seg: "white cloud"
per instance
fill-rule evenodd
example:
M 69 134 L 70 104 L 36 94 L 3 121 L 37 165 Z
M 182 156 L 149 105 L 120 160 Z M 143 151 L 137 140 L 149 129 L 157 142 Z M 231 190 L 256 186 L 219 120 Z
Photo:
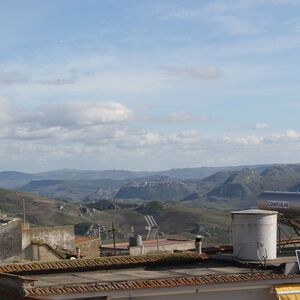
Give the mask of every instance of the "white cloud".
M 201 140 L 201 136 L 199 132 L 196 130 L 184 130 L 186 131 L 182 131 L 168 135 L 167 140 L 168 143 L 182 144 L 185 145 L 194 144 L 200 141 Z
M 253 128 L 253 129 L 258 130 L 260 130 L 268 128 L 270 126 L 266 123 L 256 123 L 254 127 Z
M 46 77 L 42 79 L 37 80 L 29 76 L 29 74 L 23 73 L 21 73 L 17 71 L 4 71 L 0 72 L 0 85 L 4 86 L 19 85 L 23 86 L 26 85 L 36 85 L 34 84 L 43 85 L 54 86 L 72 84 L 78 79 L 74 76 L 62 77 L 61 79 L 60 77 L 54 78 L 56 77 L 50 78 Z
M 263 137 L 253 136 L 255 135 L 249 135 L 251 136 L 239 137 L 228 137 L 228 136 L 223 138 L 224 142 L 229 143 L 227 144 L 240 145 L 246 145 L 244 146 L 251 145 L 258 145 L 265 141 Z
M 300 132 L 298 132 L 294 130 L 287 130 L 286 132 L 286 136 L 289 138 L 294 139 L 298 139 L 300 136 Z
M 17 113 L 18 115 L 18 109 L 11 101 L 6 98 L 0 96 L 0 124 L 4 125 L 9 123 L 14 122 L 14 117 Z
M 224 137 L 220 136 L 211 137 L 201 133 L 197 130 L 174 131 L 170 133 L 161 131 L 157 132 L 131 126 L 124 127 L 121 123 L 112 124 L 106 123 L 98 125 L 79 127 L 36 127 L 32 125 L 10 125 L 0 128 L 0 162 L 3 168 L 8 165 L 31 169 L 52 169 L 64 167 L 89 168 L 99 169 L 110 168 L 141 169 L 159 169 L 175 167 L 210 165 L 221 165 L 251 163 L 266 163 L 274 161 L 281 161 L 288 157 L 294 160 L 300 159 L 299 153 L 300 131 L 290 130 L 271 135 L 232 135 Z M 293 156 L 286 156 L 289 152 Z
M 140 143 L 139 144 L 143 146 L 144 145 L 154 145 L 159 144 L 162 140 L 162 136 L 159 134 L 158 133 L 146 132 L 146 133 L 142 135 L 140 139 Z
M 295 33 L 299 33 L 300 31 L 300 18 L 295 18 L 293 19 L 286 22 L 286 23 L 290 28 L 291 32 Z
M 270 141 L 275 142 L 281 142 L 296 141 L 300 140 L 300 132 L 292 129 L 289 129 L 279 133 L 273 133 L 270 138 Z
M 265 19 L 258 18 L 256 14 L 252 15 L 250 8 L 258 4 L 250 1 L 213 1 L 205 3 L 204 5 L 199 4 L 192 7 L 185 8 L 179 7 L 165 7 L 163 11 L 159 15 L 160 19 L 165 21 L 176 20 L 182 21 L 185 20 L 190 20 L 213 25 L 216 32 L 224 32 L 235 35 L 240 34 L 260 34 L 265 31 Z
M 168 75 L 172 77 L 178 77 L 196 79 L 202 79 L 206 80 L 213 79 L 217 79 L 221 77 L 221 72 L 217 67 L 213 66 L 203 67 L 198 67 L 183 66 L 179 67 L 164 67 L 163 69 L 166 73 Z
M 134 117 L 133 111 L 124 105 L 116 102 L 93 102 L 85 101 L 65 102 L 59 105 L 47 105 L 29 110 L 22 110 L 20 106 L 15 105 L 7 99 L 0 98 L 0 122 L 3 126 L 0 129 L 0 138 L 14 140 L 40 140 L 44 139 L 69 140 L 83 140 L 87 143 L 89 138 L 93 139 L 97 138 L 96 132 L 104 137 L 103 132 L 107 133 L 102 126 L 112 126 L 120 124 L 127 121 L 131 121 Z
M 248 20 L 248 21 L 238 16 L 230 15 L 221 15 L 216 17 L 212 19 L 218 24 L 218 27 L 220 24 L 222 29 L 226 29 L 229 33 L 237 35 L 238 34 L 260 34 L 265 31 L 262 27 Z
M 26 75 L 18 72 L 10 71 L 4 71 L 0 72 L 0 85 L 7 85 L 20 84 L 27 83 L 29 79 Z
M 63 127 L 74 126 L 87 126 L 111 123 L 117 123 L 131 120 L 133 117 L 133 112 L 123 104 L 112 102 L 94 102 L 76 101 L 74 102 L 68 102 L 61 105 L 50 105 L 41 107 L 35 111 L 31 117 L 34 121 L 46 126 L 59 126 Z
M 68 78 L 57 78 L 37 80 L 32 83 L 34 83 L 43 85 L 54 86 L 67 85 L 75 83 L 76 79 L 77 78 L 70 77 Z
M 300 147 L 300 132 L 293 129 L 272 133 L 261 131 L 255 135 L 229 134 L 224 137 L 222 133 L 212 136 L 194 129 L 168 131 L 161 127 L 155 130 L 146 129 L 134 122 L 130 122 L 134 117 L 134 112 L 129 108 L 119 103 L 109 102 L 67 102 L 34 108 L 30 111 L 24 111 L 6 99 L 0 99 L 0 119 L 2 123 L 0 127 L 0 162 L 3 168 L 9 164 L 29 168 L 59 168 L 63 167 L 108 168 L 147 169 L 207 165 L 214 165 L 271 162 L 270 159 L 285 159 L 289 152 L 296 161 L 298 157 L 296 152 Z M 173 114 L 173 121 L 180 122 L 186 122 L 199 118 L 199 116 L 181 112 Z M 266 128 L 265 123 L 257 123 L 257 129 Z
M 168 115 L 167 117 L 167 121 L 173 123 L 179 123 L 196 122 L 200 122 L 209 120 L 209 118 L 207 116 L 203 115 L 195 115 L 182 111 L 180 112 L 174 112 Z

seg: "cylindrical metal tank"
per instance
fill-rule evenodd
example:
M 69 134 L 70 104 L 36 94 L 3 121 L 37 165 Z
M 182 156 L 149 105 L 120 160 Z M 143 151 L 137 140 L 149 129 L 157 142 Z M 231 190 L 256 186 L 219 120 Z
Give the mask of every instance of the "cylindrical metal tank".
M 140 235 L 131 235 L 133 236 L 129 236 L 129 247 L 141 246 L 143 245 L 142 240 L 142 236 Z
M 232 216 L 232 239 L 234 256 L 241 260 L 269 260 L 276 259 L 277 253 L 277 212 L 254 209 L 249 209 L 251 210 L 235 211 L 231 212 Z
M 270 192 L 264 192 L 259 196 L 258 201 L 258 208 L 261 209 L 273 211 L 276 211 L 286 216 L 300 216 L 300 193 L 296 192 L 274 192 L 268 191 Z

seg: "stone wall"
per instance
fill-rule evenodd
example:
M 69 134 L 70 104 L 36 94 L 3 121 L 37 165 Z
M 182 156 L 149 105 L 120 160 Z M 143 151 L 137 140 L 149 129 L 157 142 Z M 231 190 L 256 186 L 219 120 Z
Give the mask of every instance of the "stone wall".
M 17 257 L 21 257 L 22 255 L 22 230 L 21 228 L 22 220 L 18 219 L 1 219 L 0 222 L 0 261 L 11 260 L 12 260 Z
M 85 242 L 75 244 L 80 249 L 81 253 L 82 254 L 88 257 L 91 256 L 99 256 L 100 254 L 100 242 L 99 238 L 94 238 L 96 239 L 92 239 Z
M 159 249 L 160 253 L 172 253 L 176 251 L 185 251 L 196 248 L 195 247 L 195 242 L 191 240 L 186 240 L 188 241 L 179 241 L 178 243 L 166 244 L 161 244 L 159 245 Z M 130 255 L 131 255 L 152 254 L 157 253 L 157 245 L 146 245 L 146 244 L 142 246 L 138 246 L 130 247 L 129 249 Z
M 194 290 L 190 289 L 187 289 L 187 287 L 168 289 L 164 288 L 156 289 L 156 293 L 152 293 L 154 289 L 147 289 L 144 295 L 131 295 L 130 299 L 135 300 L 200 300 L 198 299 L 213 300 L 225 299 L 236 300 L 254 300 L 252 299 L 261 300 L 279 300 L 275 292 L 271 293 L 272 285 L 264 286 L 260 283 L 262 286 L 245 286 L 239 290 L 235 290 L 234 284 L 226 284 L 230 287 L 226 290 L 223 286 L 223 290 L 217 286 L 219 285 L 214 285 L 214 291 L 212 287 L 209 291 L 202 292 L 201 288 L 195 287 L 194 286 Z M 110 299 L 116 300 L 120 300 L 125 299 L 120 297 L 111 297 Z M 159 295 L 159 290 L 163 291 Z M 219 288 L 219 292 L 217 289 Z
M 63 259 L 60 255 L 53 250 L 48 247 L 44 244 L 39 245 L 37 244 L 31 244 L 30 246 L 26 247 L 26 248 L 23 252 L 23 258 L 27 260 L 38 261 L 55 261 Z
M 55 248 L 57 246 L 68 250 L 72 250 L 75 248 L 74 241 L 74 226 L 56 226 L 54 227 L 47 227 L 27 228 L 23 228 L 22 249 L 26 249 L 31 243 L 32 240 L 40 240 L 46 243 Z

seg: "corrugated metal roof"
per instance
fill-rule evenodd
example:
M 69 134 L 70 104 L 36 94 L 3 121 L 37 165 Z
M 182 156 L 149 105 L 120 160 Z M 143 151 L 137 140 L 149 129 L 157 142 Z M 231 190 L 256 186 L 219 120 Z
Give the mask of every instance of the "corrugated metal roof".
M 161 254 L 137 256 L 124 256 L 106 257 L 91 259 L 70 260 L 24 263 L 0 265 L 0 273 L 25 274 L 59 272 L 94 270 L 137 267 L 144 266 L 158 266 L 196 263 L 208 258 L 207 254 L 199 254 L 190 252 L 192 253 L 165 254 Z
M 273 274 L 262 272 L 257 273 L 236 274 L 230 275 L 212 275 L 197 277 L 179 277 L 160 279 L 139 280 L 118 282 L 96 283 L 98 282 L 58 286 L 42 287 L 30 287 L 25 290 L 27 296 L 42 296 L 77 293 L 96 293 L 116 291 L 141 289 L 158 288 L 165 288 L 185 286 L 212 285 L 210 284 L 223 284 L 237 282 L 273 280 L 288 279 L 296 278 L 300 277 L 298 274 L 287 275 L 281 274 Z

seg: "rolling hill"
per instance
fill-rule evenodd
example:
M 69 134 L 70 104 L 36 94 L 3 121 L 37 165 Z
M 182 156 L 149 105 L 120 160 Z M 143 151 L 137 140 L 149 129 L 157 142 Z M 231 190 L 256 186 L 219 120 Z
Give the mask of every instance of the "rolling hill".
M 92 180 L 52 180 L 46 179 L 44 180 L 35 180 L 30 182 L 19 189 L 20 191 L 31 192 L 39 195 L 43 195 L 51 198 L 68 201 L 74 202 L 89 201 L 94 201 L 104 199 L 108 199 L 113 198 L 118 191 L 121 186 L 129 181 L 121 181 L 108 179 Z
M 262 192 L 267 190 L 280 191 L 296 191 L 300 185 L 300 169 L 299 165 L 273 165 L 261 170 L 261 173 L 247 168 L 239 171 L 218 173 L 201 181 L 198 186 L 198 192 L 206 192 L 205 188 L 210 187 L 212 189 L 205 194 L 208 199 L 225 199 L 230 200 L 234 199 L 247 200 L 251 200 L 254 205 L 258 195 Z
M 177 180 L 151 180 L 149 181 L 144 181 L 140 183 L 136 182 L 131 183 L 121 187 L 118 192 L 115 196 L 116 199 L 136 199 L 149 200 L 172 201 L 178 201 L 194 192 L 193 188 L 182 182 Z
M 11 171 L 4 171 L 0 172 L 0 187 L 5 188 L 16 188 L 20 187 L 37 178 L 35 175 L 21 172 Z
M 153 212 L 153 205 L 147 205 L 136 202 L 129 205 L 128 201 L 123 203 L 116 202 L 112 205 L 108 202 L 102 203 L 98 206 L 95 202 L 93 208 L 77 204 L 59 201 L 36 195 L 30 193 L 20 192 L 12 190 L 0 189 L 0 210 L 8 215 L 23 218 L 23 198 L 25 202 L 26 214 L 26 222 L 28 222 L 33 226 L 74 225 L 76 225 L 77 232 L 85 233 L 86 228 L 93 224 L 101 224 L 110 229 L 111 222 L 114 222 L 120 239 L 126 239 L 131 230 L 131 226 L 134 226 L 135 232 L 144 235 L 146 234 L 145 228 L 146 224 L 144 218 L 144 214 Z M 207 241 L 217 241 L 222 242 L 228 237 L 227 228 L 230 222 L 230 218 L 229 213 L 214 209 L 189 207 L 177 202 L 165 202 L 157 206 L 163 208 L 155 216 L 160 227 L 160 231 L 162 236 L 192 237 L 199 232 L 207 236 Z M 108 234 L 107 238 L 111 238 Z
M 222 183 L 217 186 L 207 193 L 207 196 L 211 197 L 232 198 L 244 198 L 249 197 L 253 195 L 259 194 L 264 188 L 263 184 L 263 180 L 261 180 L 260 174 L 255 171 L 248 169 L 244 169 L 238 172 L 234 172 L 230 175 L 226 174 L 223 179 L 228 176 L 226 180 Z
M 211 206 L 216 201 L 228 201 L 239 206 L 238 198 L 244 202 L 240 205 L 244 207 L 246 202 L 253 207 L 258 194 L 265 190 L 274 190 L 291 191 L 298 190 L 300 186 L 300 165 L 295 164 L 279 165 L 262 165 L 215 168 L 195 168 L 175 169 L 158 172 L 135 172 L 118 170 L 96 171 L 68 170 L 68 169 L 36 174 L 29 174 L 17 172 L 0 172 L 0 186 L 10 186 L 22 191 L 30 192 L 51 198 L 73 202 L 89 202 L 113 199 L 131 199 L 171 201 L 190 201 L 211 202 Z M 100 177 L 114 177 L 102 179 Z M 208 174 L 206 178 L 201 177 Z M 24 183 L 22 187 L 19 186 Z

